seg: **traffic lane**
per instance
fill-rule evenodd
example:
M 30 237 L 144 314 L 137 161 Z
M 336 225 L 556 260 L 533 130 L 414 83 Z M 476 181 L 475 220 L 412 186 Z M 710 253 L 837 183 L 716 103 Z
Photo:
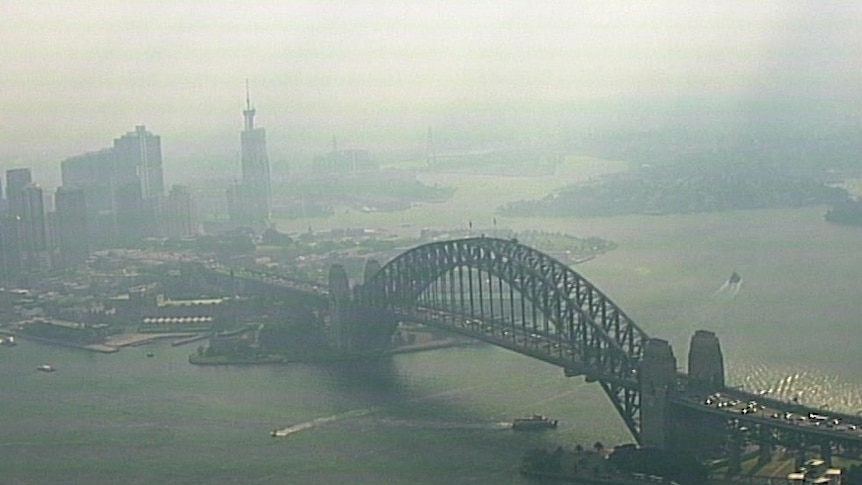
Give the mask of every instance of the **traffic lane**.
M 862 427 L 858 422 L 847 421 L 844 417 L 836 418 L 811 411 L 806 415 L 796 414 L 774 406 L 763 405 L 754 400 L 745 402 L 730 395 L 717 393 L 706 396 L 694 394 L 686 396 L 686 400 L 691 403 L 700 402 L 702 406 L 721 411 L 730 415 L 735 415 L 748 421 L 755 421 L 771 422 L 775 424 L 782 424 L 788 427 L 803 427 L 815 430 L 820 430 L 825 433 L 838 432 L 852 436 L 862 438 Z

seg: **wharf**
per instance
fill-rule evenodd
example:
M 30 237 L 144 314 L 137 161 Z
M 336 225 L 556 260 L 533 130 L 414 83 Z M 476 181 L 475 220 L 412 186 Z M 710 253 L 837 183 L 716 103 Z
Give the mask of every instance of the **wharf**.
M 196 334 L 190 337 L 184 338 L 171 342 L 171 346 L 179 346 L 184 345 L 195 342 L 208 339 L 211 335 L 204 333 L 202 334 Z
M 418 344 L 404 345 L 387 350 L 352 354 L 326 353 L 312 357 L 304 356 L 295 358 L 285 355 L 275 354 L 258 357 L 238 357 L 224 355 L 216 356 L 207 356 L 193 355 L 189 356 L 189 363 L 197 365 L 245 365 L 268 364 L 307 363 L 322 363 L 377 359 L 388 356 L 405 353 L 411 353 L 463 346 L 476 346 L 476 342 L 448 338 L 430 341 Z
M 201 338 L 206 338 L 197 334 L 183 333 L 153 334 L 148 334 L 138 333 L 117 335 L 108 337 L 103 343 L 94 343 L 90 344 L 35 336 L 19 332 L 19 333 L 10 334 L 20 339 L 45 343 L 49 344 L 81 349 L 101 353 L 117 353 L 122 347 L 138 346 L 146 344 L 159 339 L 172 338 L 184 338 L 179 342 L 186 343 Z
M 147 333 L 133 333 L 129 334 L 124 334 L 108 337 L 105 341 L 104 346 L 118 349 L 123 347 L 143 345 L 159 339 L 178 338 L 192 338 L 200 336 L 196 333 L 161 333 L 157 334 Z
M 118 351 L 119 349 L 111 346 L 100 344 L 87 344 L 48 338 L 30 335 L 22 333 L 18 333 L 14 336 L 19 339 L 24 340 L 39 342 L 67 347 L 76 348 L 103 353 L 113 353 Z

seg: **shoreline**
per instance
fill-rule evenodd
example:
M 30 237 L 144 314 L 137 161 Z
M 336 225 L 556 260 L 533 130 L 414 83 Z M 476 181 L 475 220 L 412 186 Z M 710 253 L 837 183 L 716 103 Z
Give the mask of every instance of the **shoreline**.
M 219 356 L 211 357 L 205 357 L 194 355 L 189 355 L 189 363 L 195 365 L 257 365 L 303 363 L 323 363 L 378 359 L 399 354 L 413 353 L 447 348 L 475 346 L 477 342 L 449 339 L 441 339 L 420 344 L 408 345 L 386 350 L 373 352 L 352 354 L 332 354 L 310 358 L 292 358 L 281 355 L 272 355 L 265 357 L 245 359 Z
M 161 334 L 123 334 L 120 338 L 112 339 L 108 338 L 105 342 L 99 343 L 81 343 L 36 336 L 22 333 L 12 333 L 4 332 L 22 340 L 26 340 L 101 353 L 106 354 L 119 352 L 123 347 L 133 347 L 145 345 L 157 340 L 163 339 L 187 337 L 171 344 L 180 345 L 194 341 L 200 337 L 202 339 L 207 337 L 196 334 L 183 333 Z

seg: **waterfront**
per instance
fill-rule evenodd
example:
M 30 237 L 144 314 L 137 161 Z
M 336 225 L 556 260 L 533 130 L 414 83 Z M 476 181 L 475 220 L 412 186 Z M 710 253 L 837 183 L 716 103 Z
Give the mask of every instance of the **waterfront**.
M 193 346 L 172 347 L 166 340 L 108 355 L 23 341 L 15 348 L 0 348 L 0 403 L 3 431 L 0 435 L 0 476 L 9 484 L 123 483 L 210 484 L 380 484 L 532 483 L 517 474 L 523 452 L 536 447 L 630 441 L 624 426 L 598 385 L 563 377 L 561 370 L 492 346 L 456 348 L 400 355 L 370 364 L 227 366 L 191 366 L 187 360 Z M 823 222 L 821 208 L 660 217 L 642 216 L 571 220 L 498 220 L 517 229 L 543 229 L 611 239 L 619 248 L 575 268 L 614 300 L 651 335 L 669 339 L 683 369 L 690 335 L 699 327 L 714 330 L 722 340 L 730 383 L 787 397 L 800 394 L 804 402 L 852 413 L 862 409 L 862 364 L 857 353 L 860 339 L 858 283 L 862 277 L 862 231 Z M 350 214 L 354 225 L 400 227 L 401 222 L 448 213 L 448 221 L 490 220 L 498 188 L 477 183 L 486 178 L 457 176 L 471 190 L 443 206 L 423 207 L 400 214 Z M 501 422 L 538 412 L 560 420 L 559 429 L 544 434 L 514 433 Z M 740 273 L 744 281 L 737 296 L 716 292 L 733 270 Z M 270 438 L 273 428 L 298 429 L 285 438 Z M 38 373 L 37 365 L 53 364 L 58 372 Z M 540 180 L 527 180 L 538 194 Z M 294 221 L 303 230 L 309 221 Z
M 0 354 L 0 372 L 6 388 L 0 400 L 4 412 L 0 467 L 5 483 L 217 483 L 522 483 L 516 471 L 523 451 L 558 439 L 587 441 L 600 434 L 611 439 L 625 439 L 625 432 L 597 387 L 564 378 L 556 369 L 496 348 L 457 348 L 402 355 L 366 366 L 346 365 L 308 366 L 203 367 L 186 364 L 188 349 L 161 342 L 108 355 L 27 342 Z M 553 435 L 514 434 L 504 422 L 539 408 L 565 420 Z M 300 429 L 286 438 L 270 438 L 271 429 L 291 425 Z M 50 361 L 58 370 L 53 374 L 38 373 L 35 366 Z M 575 423 L 577 415 L 590 415 L 589 422 Z

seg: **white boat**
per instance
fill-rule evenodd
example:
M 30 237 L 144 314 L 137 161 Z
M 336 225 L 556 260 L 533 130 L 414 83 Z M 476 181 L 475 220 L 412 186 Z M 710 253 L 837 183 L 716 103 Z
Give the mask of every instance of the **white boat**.
M 48 364 L 44 364 L 37 366 L 37 370 L 44 372 L 53 372 L 56 370 L 52 365 Z

